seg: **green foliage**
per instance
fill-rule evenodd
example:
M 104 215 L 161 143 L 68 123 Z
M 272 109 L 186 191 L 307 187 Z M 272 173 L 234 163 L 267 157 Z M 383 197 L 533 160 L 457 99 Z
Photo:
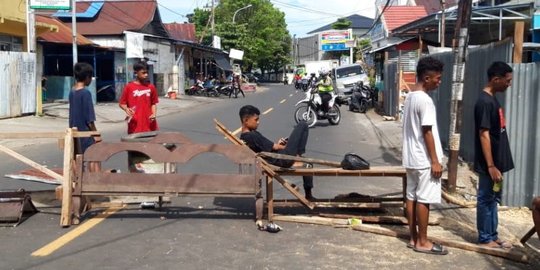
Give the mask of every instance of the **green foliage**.
M 352 23 L 351 21 L 346 19 L 347 18 L 339 18 L 336 22 L 332 24 L 332 29 L 337 29 L 339 30 L 348 29 L 351 27 Z
M 207 30 L 205 26 L 209 26 L 209 20 L 211 13 L 207 11 L 197 8 L 198 9 L 195 9 L 193 14 L 189 14 L 188 17 L 188 21 L 191 23 L 195 24 L 196 35 L 199 41 L 204 34 L 202 41 L 203 44 L 210 44 L 211 42 L 211 34 L 208 28 Z
M 250 71 L 253 68 L 259 67 L 263 70 L 277 70 L 286 64 L 290 63 L 290 53 L 292 41 L 286 26 L 284 13 L 273 6 L 269 0 L 221 0 L 215 11 L 215 34 L 221 37 L 222 48 L 227 51 L 231 48 L 242 50 L 244 51 L 244 58 L 242 62 L 243 69 Z M 198 36 L 200 37 L 211 13 L 196 9 L 193 18 Z M 253 5 L 249 8 L 243 9 L 237 13 L 234 25 L 232 22 L 234 12 L 250 4 Z M 211 36 L 209 26 L 205 36 Z

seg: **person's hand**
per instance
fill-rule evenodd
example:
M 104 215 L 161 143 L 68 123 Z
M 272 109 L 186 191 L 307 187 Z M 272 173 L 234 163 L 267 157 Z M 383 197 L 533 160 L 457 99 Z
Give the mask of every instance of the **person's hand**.
M 154 121 L 156 118 L 155 114 L 151 114 L 153 115 L 150 115 L 149 119 L 152 121 Z
M 501 182 L 503 178 L 502 174 L 498 169 L 498 168 L 494 166 L 490 166 L 489 168 L 488 166 L 488 172 L 493 182 L 494 181 L 496 183 Z
M 135 111 L 131 108 L 129 108 L 129 107 L 125 109 L 126 114 L 128 117 L 132 117 L 134 115 Z
M 285 138 L 281 138 L 278 140 L 278 144 L 282 145 L 286 145 L 288 140 Z
M 94 139 L 95 143 L 98 143 L 102 141 L 102 140 L 101 136 L 95 136 Z
M 441 178 L 442 174 L 442 165 L 438 162 L 433 162 L 431 165 L 431 173 L 433 177 L 433 178 L 437 179 Z

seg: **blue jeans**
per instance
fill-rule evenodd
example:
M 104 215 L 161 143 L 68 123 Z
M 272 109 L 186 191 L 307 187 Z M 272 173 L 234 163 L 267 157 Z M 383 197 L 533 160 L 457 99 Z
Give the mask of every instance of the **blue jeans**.
M 493 192 L 493 182 L 489 174 L 479 173 L 479 184 L 477 196 L 477 221 L 478 239 L 478 243 L 487 243 L 498 239 L 497 226 L 498 228 L 498 214 L 497 205 L 501 200 L 501 192 Z

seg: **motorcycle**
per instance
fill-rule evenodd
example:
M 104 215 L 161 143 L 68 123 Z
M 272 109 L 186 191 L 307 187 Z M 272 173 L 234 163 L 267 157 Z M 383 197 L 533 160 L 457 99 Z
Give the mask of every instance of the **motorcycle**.
M 293 80 L 294 82 L 294 88 L 296 89 L 300 89 L 301 87 L 301 76 L 297 74 L 298 75 L 295 75 Z
M 197 80 L 197 82 L 188 89 L 185 90 L 185 93 L 188 95 L 201 95 L 201 92 L 202 94 L 204 88 L 203 86 L 203 82 L 199 80 Z
M 373 89 L 367 85 L 365 85 L 361 82 L 357 82 L 353 87 L 352 95 L 349 98 L 349 110 L 352 111 L 358 110 L 361 113 L 365 113 L 369 107 L 373 107 L 375 100 L 375 94 Z
M 316 85 L 316 83 L 312 83 L 312 85 L 305 95 L 305 98 L 296 103 L 295 118 L 296 123 L 302 121 L 306 121 L 309 127 L 313 127 L 318 121 L 323 119 L 327 119 L 331 125 L 338 125 L 341 119 L 341 115 L 339 107 L 343 102 L 341 100 L 338 95 L 333 92 L 330 93 L 332 97 L 328 104 L 329 108 L 328 112 L 324 112 L 322 108 L 322 100 L 319 94 Z

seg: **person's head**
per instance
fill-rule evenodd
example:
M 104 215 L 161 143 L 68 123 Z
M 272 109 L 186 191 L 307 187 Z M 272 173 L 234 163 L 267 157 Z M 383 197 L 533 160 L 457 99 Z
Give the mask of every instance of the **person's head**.
M 80 63 L 76 63 L 73 70 L 74 74 L 74 79 L 75 77 L 76 82 L 80 82 L 85 84 L 86 86 L 90 84 L 92 79 L 93 73 L 93 68 L 90 64 L 82 62 Z
M 441 82 L 441 78 L 444 65 L 442 62 L 432 57 L 428 56 L 420 59 L 417 65 L 416 72 L 418 83 L 420 83 L 426 91 L 430 91 L 438 88 Z
M 250 130 L 254 130 L 258 129 L 260 112 L 258 108 L 254 106 L 250 105 L 245 105 L 239 110 L 239 114 L 241 122 L 242 122 L 242 126 L 247 128 Z
M 513 78 L 512 74 L 513 70 L 507 63 L 498 61 L 492 63 L 488 69 L 487 72 L 489 82 L 489 86 L 496 92 L 501 92 L 506 90 L 511 84 L 512 78 Z
M 328 70 L 327 70 L 323 68 L 323 69 L 320 70 L 319 73 L 321 77 L 326 78 L 329 74 Z
M 148 67 L 146 63 L 141 61 L 136 63 L 135 63 L 133 67 L 135 75 L 137 80 L 141 82 L 146 82 L 148 78 Z

